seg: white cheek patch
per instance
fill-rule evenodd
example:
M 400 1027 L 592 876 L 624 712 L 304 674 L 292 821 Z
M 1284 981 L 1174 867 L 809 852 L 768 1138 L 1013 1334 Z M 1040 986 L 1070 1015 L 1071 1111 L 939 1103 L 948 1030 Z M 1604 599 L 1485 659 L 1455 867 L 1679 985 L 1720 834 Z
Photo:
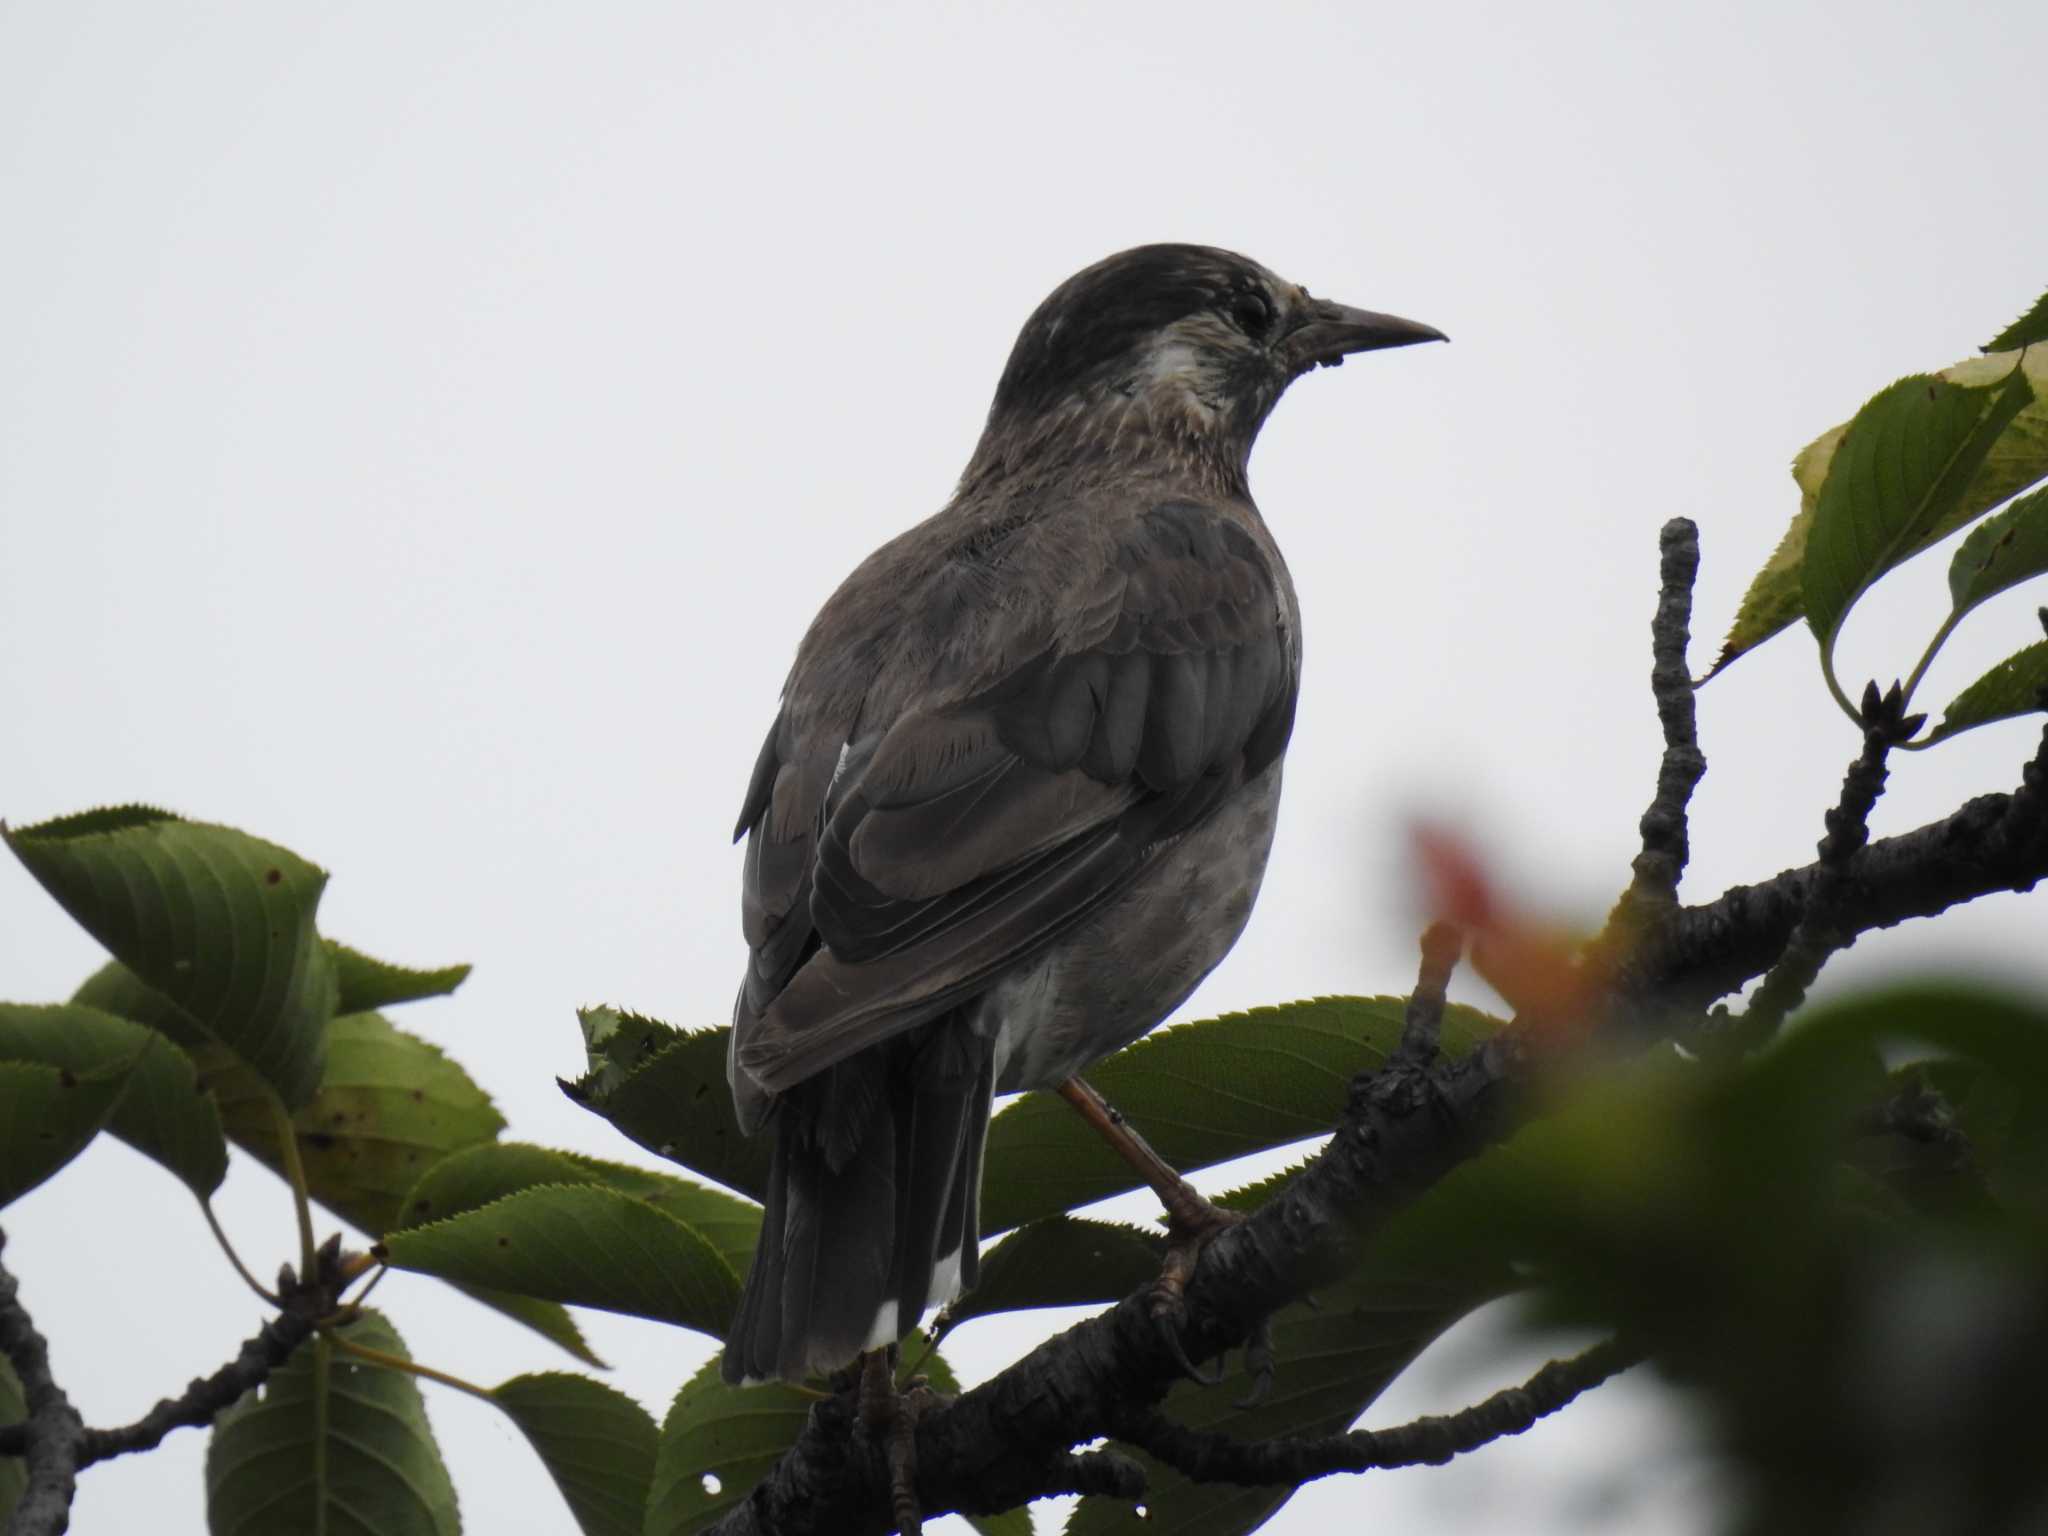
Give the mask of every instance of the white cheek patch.
M 1155 346 L 1146 360 L 1145 379 L 1149 386 L 1178 383 L 1192 389 L 1196 387 L 1201 375 L 1200 355 L 1194 346 L 1183 340 L 1168 339 Z

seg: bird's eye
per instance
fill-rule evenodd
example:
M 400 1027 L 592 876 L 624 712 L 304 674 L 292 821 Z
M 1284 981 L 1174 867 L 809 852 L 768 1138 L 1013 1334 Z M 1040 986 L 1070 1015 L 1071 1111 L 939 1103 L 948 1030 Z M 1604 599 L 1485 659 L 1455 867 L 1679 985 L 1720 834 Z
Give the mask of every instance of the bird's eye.
M 1255 290 L 1238 294 L 1231 300 L 1229 311 L 1232 319 L 1247 335 L 1255 339 L 1263 338 L 1271 326 L 1274 318 L 1272 305 L 1265 294 Z

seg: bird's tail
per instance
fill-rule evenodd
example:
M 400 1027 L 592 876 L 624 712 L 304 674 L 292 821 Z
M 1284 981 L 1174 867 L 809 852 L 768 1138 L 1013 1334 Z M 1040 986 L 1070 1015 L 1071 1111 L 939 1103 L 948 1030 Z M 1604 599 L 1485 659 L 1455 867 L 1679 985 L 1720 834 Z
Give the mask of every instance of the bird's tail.
M 976 1283 L 979 1184 L 993 1090 L 993 1042 L 977 1037 L 956 1013 L 847 1059 L 783 1094 L 773 1113 L 774 1150 L 760 1236 L 721 1366 L 726 1382 L 821 1376 L 848 1364 L 863 1350 L 895 1342 L 917 1326 L 926 1308 Z

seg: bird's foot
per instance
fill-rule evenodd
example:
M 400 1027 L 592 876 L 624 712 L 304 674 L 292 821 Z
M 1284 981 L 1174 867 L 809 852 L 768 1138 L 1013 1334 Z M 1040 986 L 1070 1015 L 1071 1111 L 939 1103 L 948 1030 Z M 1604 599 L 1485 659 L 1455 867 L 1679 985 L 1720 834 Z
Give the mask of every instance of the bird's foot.
M 917 1473 L 915 1439 L 916 1423 L 924 1413 L 941 1402 L 939 1395 L 931 1391 L 924 1376 L 914 1376 L 900 1391 L 895 1382 L 896 1349 L 892 1347 L 863 1354 L 858 1392 L 859 1421 L 870 1439 L 882 1449 L 889 1470 L 891 1505 L 899 1536 L 922 1536 L 922 1514 L 915 1487 Z
M 1203 1385 L 1213 1385 L 1224 1379 L 1221 1366 L 1212 1374 L 1201 1371 L 1189 1359 L 1180 1335 L 1186 1320 L 1185 1290 L 1204 1249 L 1220 1234 L 1245 1220 L 1244 1214 L 1214 1205 L 1184 1181 L 1177 1181 L 1176 1189 L 1159 1191 L 1169 1214 L 1168 1245 L 1159 1277 L 1153 1287 L 1149 1312 L 1156 1332 L 1186 1378 Z

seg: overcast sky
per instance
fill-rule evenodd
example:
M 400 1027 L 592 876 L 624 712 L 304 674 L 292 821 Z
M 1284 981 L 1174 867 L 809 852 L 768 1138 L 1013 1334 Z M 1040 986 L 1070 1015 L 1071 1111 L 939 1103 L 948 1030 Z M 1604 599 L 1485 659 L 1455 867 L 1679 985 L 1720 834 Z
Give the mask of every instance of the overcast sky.
M 457 998 L 403 1011 L 493 1093 L 518 1137 L 624 1159 L 640 1155 L 554 1088 L 582 1065 L 573 1008 L 610 1000 L 689 1026 L 724 1022 L 742 959 L 731 821 L 795 642 L 815 608 L 863 553 L 944 502 L 1022 318 L 1067 273 L 1123 246 L 1168 238 L 1234 246 L 1321 294 L 1438 324 L 1454 344 L 1369 357 L 1302 382 L 1277 410 L 1254 460 L 1254 490 L 1296 573 L 1308 654 L 1280 835 L 1252 928 L 1188 1014 L 1314 993 L 1406 990 L 1416 929 L 1402 829 L 1420 811 L 1464 827 L 1530 903 L 1566 921 L 1595 922 L 1626 877 L 1659 741 L 1646 685 L 1658 524 L 1681 512 L 1702 524 L 1698 666 L 1796 505 L 1789 457 L 1893 377 L 1965 357 L 2048 281 L 2048 214 L 2039 195 L 2048 9 L 2034 0 L 1965 4 L 907 5 L 13 4 L 0 21 L 0 813 L 15 823 L 136 799 L 264 834 L 332 870 L 322 929 L 381 957 L 478 967 Z M 227 1358 L 258 1317 L 167 1176 L 110 1140 L 3 1215 L 10 1264 L 88 1421 L 119 1422 Z M 1629 1382 L 1457 1467 L 1320 1484 L 1268 1528 L 1704 1532 L 1712 1501 L 1653 1385 Z M 1690 900 L 1808 859 L 1855 735 L 1830 708 L 1804 631 L 1772 643 L 1705 691 Z M 566 1529 L 552 1485 L 489 1407 L 428 1389 L 471 1531 Z M 1928 961 L 2042 974 L 2039 897 L 1994 899 L 1939 927 L 1869 938 L 1830 973 L 1834 984 Z M 486 1382 L 565 1359 L 429 1281 L 395 1276 L 379 1293 L 419 1357 Z M 103 956 L 11 861 L 0 867 L 0 998 L 61 999 Z M 77 1530 L 197 1529 L 202 1436 L 84 1476 Z M 2033 729 L 2009 724 L 1897 764 L 1877 830 L 1899 831 L 2015 779 Z M 1904 673 L 1945 605 L 1935 560 L 1851 624 L 1844 678 Z M 695 1335 L 594 1315 L 593 1340 L 655 1414 L 709 1347 Z M 1462 1405 L 1525 1371 L 1466 1337 L 1372 1411 L 1372 1424 Z M 293 1251 L 283 1186 L 240 1157 L 219 1202 L 237 1242 L 266 1269 Z M 1931 704 L 2039 633 L 2024 598 L 1974 617 L 1928 683 Z M 948 1353 L 979 1380 L 1043 1330 L 971 1324 Z

